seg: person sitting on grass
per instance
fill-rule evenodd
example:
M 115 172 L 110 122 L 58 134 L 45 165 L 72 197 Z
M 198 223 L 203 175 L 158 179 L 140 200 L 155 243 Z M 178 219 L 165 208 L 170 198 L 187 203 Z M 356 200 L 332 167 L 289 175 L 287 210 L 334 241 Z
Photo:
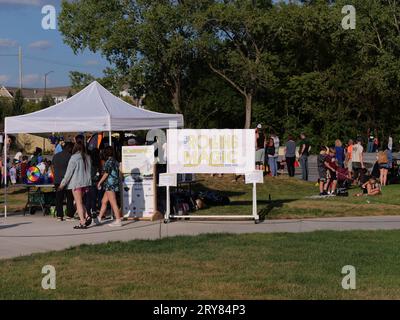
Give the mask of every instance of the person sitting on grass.
M 363 191 L 364 192 L 356 194 L 355 196 L 363 196 L 361 195 L 373 196 L 380 195 L 381 193 L 381 186 L 377 179 L 373 177 L 371 177 L 368 181 L 361 186 L 361 187 Z

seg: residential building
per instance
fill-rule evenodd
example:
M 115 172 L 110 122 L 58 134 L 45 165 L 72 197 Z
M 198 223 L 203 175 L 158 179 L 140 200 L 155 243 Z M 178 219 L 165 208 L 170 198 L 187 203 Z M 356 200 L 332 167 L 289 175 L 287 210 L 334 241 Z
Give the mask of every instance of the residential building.
M 51 96 L 54 100 L 56 104 L 62 102 L 66 100 L 69 94 L 74 92 L 71 87 L 56 87 L 52 88 L 46 88 L 46 96 L 47 95 Z M 25 100 L 37 103 L 41 101 L 45 95 L 45 90 L 42 88 L 22 88 L 22 94 Z M 0 97 L 7 97 L 12 98 L 16 92 L 19 88 L 15 87 L 11 87 L 5 88 L 4 86 L 0 88 Z

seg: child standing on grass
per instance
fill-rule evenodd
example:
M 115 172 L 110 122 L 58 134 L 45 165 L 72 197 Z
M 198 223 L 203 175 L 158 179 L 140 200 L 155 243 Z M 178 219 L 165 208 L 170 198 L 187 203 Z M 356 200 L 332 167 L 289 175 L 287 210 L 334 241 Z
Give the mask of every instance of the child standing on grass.
M 322 196 L 327 195 L 327 194 L 324 188 L 327 181 L 327 172 L 325 164 L 327 152 L 327 148 L 325 146 L 321 146 L 320 148 L 320 152 L 317 159 L 318 167 L 319 178 L 319 182 L 320 196 Z
M 17 181 L 17 175 L 16 164 L 14 163 L 12 163 L 10 170 L 10 180 L 12 185 L 15 185 Z
M 120 210 L 118 207 L 116 193 L 119 192 L 120 184 L 119 168 L 119 164 L 116 160 L 114 156 L 114 152 L 113 147 L 109 146 L 104 149 L 104 153 L 106 160 L 104 167 L 104 173 L 97 186 L 99 191 L 102 187 L 104 182 L 104 187 L 105 193 L 103 197 L 99 216 L 95 222 L 96 224 L 100 224 L 102 220 L 106 213 L 108 203 L 110 203 L 112 209 L 114 213 L 116 218 L 115 222 L 108 225 L 111 227 L 122 227 L 122 215 Z

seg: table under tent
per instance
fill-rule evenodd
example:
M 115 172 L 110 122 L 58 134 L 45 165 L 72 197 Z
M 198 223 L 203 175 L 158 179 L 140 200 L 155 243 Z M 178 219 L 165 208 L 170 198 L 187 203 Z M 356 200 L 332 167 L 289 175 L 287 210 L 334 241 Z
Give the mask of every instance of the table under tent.
M 127 131 L 161 129 L 175 127 L 181 128 L 184 124 L 183 116 L 179 114 L 167 114 L 155 112 L 135 107 L 112 94 L 96 81 L 94 81 L 81 91 L 65 101 L 45 109 L 32 113 L 19 116 L 5 118 L 4 134 L 7 140 L 7 134 L 65 132 L 63 133 L 76 132 L 109 132 L 110 145 L 113 131 Z M 7 186 L 5 183 L 5 199 L 4 212 L 6 218 L 7 216 Z M 7 159 L 7 148 L 4 148 L 4 159 Z M 7 176 L 7 166 L 5 166 L 5 176 Z

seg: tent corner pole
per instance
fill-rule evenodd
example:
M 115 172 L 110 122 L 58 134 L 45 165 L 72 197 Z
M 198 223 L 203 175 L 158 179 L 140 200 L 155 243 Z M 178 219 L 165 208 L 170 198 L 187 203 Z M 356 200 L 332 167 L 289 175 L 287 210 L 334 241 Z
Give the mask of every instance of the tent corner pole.
M 7 173 L 7 151 L 8 137 L 7 133 L 6 128 L 5 128 L 3 140 L 4 155 L 4 159 L 3 163 L 4 167 L 4 191 L 4 218 L 7 219 Z
M 109 134 L 109 145 L 112 146 L 112 132 L 110 129 Z

